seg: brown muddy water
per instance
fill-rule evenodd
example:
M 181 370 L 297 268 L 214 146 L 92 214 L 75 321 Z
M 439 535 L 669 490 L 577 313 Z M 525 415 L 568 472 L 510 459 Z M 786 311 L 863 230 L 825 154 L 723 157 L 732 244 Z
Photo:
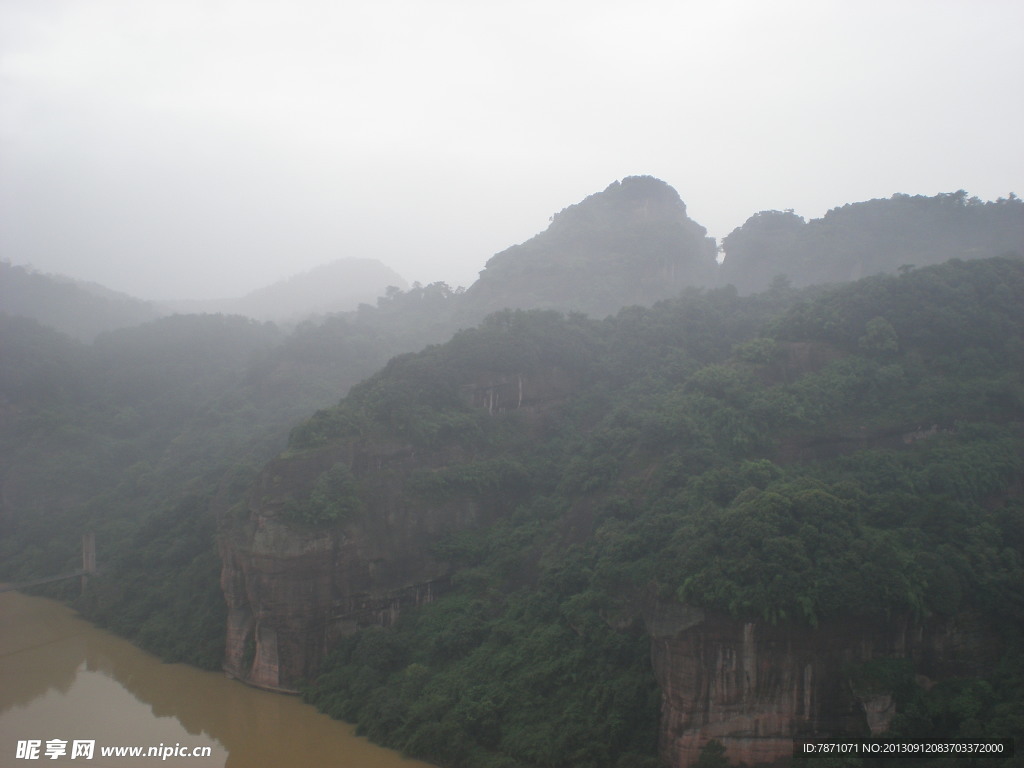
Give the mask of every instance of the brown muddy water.
M 202 768 L 432 768 L 356 737 L 352 726 L 330 719 L 295 697 L 259 691 L 219 674 L 177 664 L 166 664 L 125 641 L 89 624 L 62 603 L 12 592 L 0 593 L 0 767 L 65 765 L 97 768 L 147 766 L 188 766 Z M 168 756 L 101 756 L 101 747 L 157 747 Z M 95 741 L 92 759 L 72 755 L 74 740 Z M 66 742 L 64 754 L 52 759 L 46 753 L 48 741 Z M 170 749 L 190 750 L 209 746 L 209 756 L 174 756 Z M 39 741 L 38 759 L 25 759 L 28 741 Z

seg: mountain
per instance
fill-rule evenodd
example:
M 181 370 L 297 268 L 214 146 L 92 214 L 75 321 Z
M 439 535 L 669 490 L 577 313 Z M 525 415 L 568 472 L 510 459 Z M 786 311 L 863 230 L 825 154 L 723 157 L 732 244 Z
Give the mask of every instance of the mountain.
M 31 318 L 82 341 L 90 341 L 103 332 L 139 324 L 158 317 L 160 312 L 150 304 L 92 283 L 77 281 L 65 277 L 40 273 L 29 268 L 0 262 L 0 313 Z
M 487 312 L 506 307 L 556 309 L 603 317 L 631 304 L 647 305 L 676 294 L 685 287 L 713 285 L 716 269 L 715 240 L 706 236 L 706 230 L 687 216 L 686 206 L 672 187 L 650 176 L 636 176 L 613 182 L 608 188 L 554 215 L 547 230 L 490 258 L 477 281 L 467 290 L 462 310 L 468 318 L 481 319 Z
M 288 449 L 265 467 L 240 503 L 222 518 L 223 583 L 228 603 L 226 669 L 243 680 L 280 691 L 306 686 L 310 700 L 386 744 L 445 765 L 648 765 L 693 766 L 713 739 L 730 761 L 761 765 L 788 758 L 800 736 L 865 738 L 886 731 L 918 741 L 1024 728 L 1011 714 L 1024 698 L 1024 685 L 999 677 L 1024 659 L 1023 559 L 1024 351 L 1024 260 L 999 258 L 946 264 L 814 291 L 781 290 L 744 298 L 728 289 L 689 292 L 651 308 L 632 307 L 602 322 L 548 311 L 504 311 L 420 353 L 399 356 L 338 403 L 293 430 Z
M 295 323 L 315 316 L 355 310 L 360 304 L 371 303 L 389 291 L 405 289 L 404 278 L 376 260 L 351 258 L 338 260 L 236 298 L 215 300 L 184 300 L 168 302 L 146 302 L 92 283 L 73 280 L 63 276 L 39 273 L 29 268 L 0 262 L 0 313 L 31 318 L 82 341 L 90 342 L 103 332 L 135 326 L 171 314 L 222 314 L 239 315 L 262 321 Z
M 219 669 L 223 655 L 225 606 L 219 583 L 215 516 L 251 483 L 256 471 L 285 447 L 290 427 L 332 403 L 402 349 L 392 337 L 351 323 L 341 315 L 301 325 L 286 334 L 276 326 L 237 315 L 173 315 L 103 334 L 90 344 L 79 343 L 28 318 L 0 315 L 0 566 L 6 579 L 19 580 L 71 570 L 80 559 L 77 542 L 84 528 L 96 532 L 101 566 L 110 578 L 100 579 L 76 606 L 92 620 L 169 659 Z M 50 595 L 74 596 L 58 587 Z
M 187 300 L 161 303 L 166 311 L 181 313 L 212 313 L 237 314 L 263 321 L 298 322 L 314 315 L 321 315 L 353 310 L 361 304 L 373 302 L 391 286 L 403 289 L 408 285 L 401 276 L 375 259 L 348 258 L 337 260 L 254 291 L 239 298 L 215 300 Z
M 555 216 L 547 231 L 494 257 L 476 285 L 463 292 L 439 283 L 389 288 L 374 303 L 286 328 L 236 315 L 168 316 L 79 343 L 28 318 L 0 315 L 0 564 L 3 577 L 19 581 L 78 568 L 81 532 L 95 531 L 101 572 L 80 596 L 75 584 L 39 588 L 164 658 L 219 668 L 264 687 L 303 691 L 322 709 L 407 752 L 451 766 L 673 766 L 769 763 L 790 750 L 795 737 L 888 733 L 907 739 L 1024 736 L 1023 476 L 1024 262 L 1015 258 L 961 259 L 836 285 L 799 288 L 780 280 L 752 296 L 720 286 L 711 243 L 667 184 L 643 177 L 623 180 Z M 883 226 L 858 205 L 834 237 L 866 242 Z M 794 216 L 777 229 L 802 232 L 811 225 Z
M 895 194 L 890 198 L 854 203 L 830 210 L 823 218 L 808 222 L 791 211 L 766 211 L 756 214 L 722 240 L 725 256 L 718 284 L 734 284 L 743 294 L 768 289 L 776 276 L 783 276 L 794 286 L 851 281 L 876 273 L 893 273 L 900 269 L 937 264 L 954 258 L 973 259 L 1008 254 L 1024 255 L 1024 201 L 1014 195 L 991 202 L 984 202 L 961 191 L 929 197 Z

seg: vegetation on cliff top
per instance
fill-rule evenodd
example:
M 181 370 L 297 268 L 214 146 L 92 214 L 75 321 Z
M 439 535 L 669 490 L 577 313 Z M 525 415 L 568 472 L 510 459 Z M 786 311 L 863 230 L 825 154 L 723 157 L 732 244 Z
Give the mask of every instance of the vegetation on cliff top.
M 675 190 L 656 178 L 646 176 L 628 177 L 554 215 L 547 230 L 490 258 L 477 281 L 466 292 L 459 316 L 474 323 L 488 313 L 502 307 L 536 308 L 583 312 L 600 318 L 630 304 L 645 304 L 674 296 L 684 287 L 713 285 L 717 271 L 715 241 L 707 236 L 706 230 L 688 217 L 686 207 Z
M 402 342 L 342 318 L 300 327 L 287 337 L 275 326 L 228 315 L 175 316 L 101 335 L 92 345 L 83 345 L 27 319 L 0 315 L 0 419 L 0 452 L 4 459 L 2 506 L 0 510 L 0 562 L 5 580 L 20 581 L 70 571 L 81 565 L 80 538 L 85 531 L 95 531 L 100 576 L 90 580 L 90 592 L 78 598 L 71 583 L 41 588 L 46 593 L 73 599 L 85 615 L 168 659 L 219 669 L 223 654 L 225 607 L 219 584 L 220 563 L 216 547 L 216 514 L 242 500 L 259 468 L 282 450 L 290 427 L 345 392 L 350 385 L 380 367 Z M 316 513 L 339 511 L 333 502 Z
M 448 468 L 452 480 L 437 487 L 407 482 L 406 493 L 480 494 L 482 466 L 497 476 L 505 466 L 528 492 L 499 524 L 456 534 L 437 550 L 454 566 L 453 592 L 385 630 L 365 630 L 340 645 L 306 695 L 333 715 L 356 721 L 374 739 L 448 765 L 632 765 L 651 753 L 656 724 L 650 668 L 644 657 L 637 606 L 645 600 L 679 600 L 748 619 L 811 624 L 860 617 L 952 615 L 968 606 L 1005 629 L 1011 648 L 1024 619 L 1024 531 L 1019 483 L 1024 470 L 1024 346 L 1024 263 L 1012 258 L 917 269 L 808 295 L 782 289 L 745 299 L 728 290 L 689 294 L 649 309 L 631 309 L 603 322 L 524 312 L 500 315 L 443 346 L 397 360 L 342 402 L 293 432 L 293 447 L 308 447 L 354 436 L 350 425 L 402 436 L 426 449 L 460 443 L 475 460 Z M 512 409 L 491 414 L 460 399 L 459 387 L 475 370 L 534 372 L 559 362 L 575 373 L 573 392 L 550 418 L 558 427 L 539 433 Z M 901 723 L 907 733 L 928 734 L 930 705 L 922 693 Z M 1006 709 L 1022 691 L 1006 687 L 985 706 Z
M 722 281 L 735 284 L 742 294 L 766 289 L 775 277 L 784 276 L 796 286 L 847 281 L 880 273 L 891 273 L 907 267 L 939 264 L 953 258 L 973 258 L 1009 254 L 1024 255 L 1024 202 L 1014 194 L 987 203 L 960 190 L 931 197 L 896 194 L 891 197 L 849 204 L 828 211 L 824 217 L 807 222 L 792 211 L 763 211 L 756 214 L 722 240 L 726 257 L 721 272 Z
M 1020 200 L 981 204 L 962 195 L 870 201 L 831 213 L 820 223 L 767 215 L 729 237 L 727 267 L 716 277 L 708 242 L 673 190 L 652 178 L 627 179 L 556 216 L 548 233 L 492 259 L 478 288 L 463 292 L 440 283 L 389 292 L 375 304 L 284 333 L 272 325 L 219 316 L 167 318 L 79 344 L 24 319 L 0 315 L 0 452 L 4 459 L 0 552 L 4 578 L 16 580 L 74 569 L 82 530 L 96 530 L 102 572 L 78 604 L 87 615 L 167 658 L 218 667 L 224 634 L 224 605 L 217 587 L 216 514 L 243 502 L 259 467 L 283 449 L 309 452 L 364 436 L 393 436 L 426 452 L 457 446 L 464 461 L 402 479 L 405 494 L 428 500 L 475 498 L 504 512 L 491 527 L 462 531 L 437 544 L 437 555 L 453 565 L 452 592 L 386 631 L 364 630 L 340 644 L 308 695 L 327 711 L 356 721 L 374 738 L 449 765 L 642 765 L 653 760 L 658 702 L 637 607 L 643 599 L 680 600 L 745 617 L 810 625 L 853 615 L 945 615 L 967 605 L 1000 620 L 1010 649 L 1001 678 L 910 694 L 901 702 L 900 734 L 1024 734 L 1021 658 L 1021 493 L 1024 270 L 1019 259 L 1005 258 L 912 269 L 951 254 L 972 258 L 1020 244 Z M 288 514 L 300 527 L 344 523 L 364 504 L 354 472 L 342 467 L 297 492 Z M 545 376 L 555 369 L 567 385 L 535 421 L 512 407 L 481 407 L 466 387 L 489 377 Z M 841 287 L 794 290 L 791 285 L 853 277 L 830 270 L 833 256 L 866 272 L 904 270 Z M 604 320 L 541 311 L 486 313 L 501 306 L 578 308 L 601 314 L 671 294 L 654 308 L 628 307 Z M 719 281 L 764 292 L 741 298 L 733 288 L 678 290 Z M 953 237 L 935 216 L 949 207 L 963 231 Z

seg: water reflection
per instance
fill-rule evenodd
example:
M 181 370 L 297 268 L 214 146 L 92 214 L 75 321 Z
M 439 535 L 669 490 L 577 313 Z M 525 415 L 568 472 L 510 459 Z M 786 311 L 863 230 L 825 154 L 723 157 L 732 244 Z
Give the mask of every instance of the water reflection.
M 162 765 L 186 765 L 208 768 L 286 768 L 290 766 L 334 766 L 348 768 L 430 768 L 426 764 L 405 759 L 354 736 L 352 727 L 323 716 L 296 698 L 262 692 L 212 673 L 181 665 L 164 664 L 121 639 L 93 627 L 60 603 L 11 592 L 0 594 L 0 764 L 12 763 L 19 739 L 95 739 L 98 746 L 159 745 L 212 746 L 213 757 L 160 761 Z M 126 758 L 108 758 L 110 765 L 127 765 Z M 79 763 L 65 757 L 47 764 Z M 98 752 L 89 765 L 104 766 Z

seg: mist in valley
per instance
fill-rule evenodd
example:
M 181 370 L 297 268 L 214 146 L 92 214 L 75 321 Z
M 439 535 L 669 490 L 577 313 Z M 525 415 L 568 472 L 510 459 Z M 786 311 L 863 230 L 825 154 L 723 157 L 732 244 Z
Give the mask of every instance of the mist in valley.
M 197 2 L 0 2 L 0 580 L 19 583 L 79 569 L 83 532 L 95 534 L 100 573 L 35 588 L 164 660 L 222 671 L 262 689 L 290 692 L 393 749 L 442 766 L 718 766 L 788 759 L 795 739 L 993 740 L 1023 737 L 1024 433 L 1024 202 L 1017 196 L 1024 160 L 1016 144 L 1024 18 L 1019 4 L 877 3 L 527 3 L 510 10 L 465 5 Z

